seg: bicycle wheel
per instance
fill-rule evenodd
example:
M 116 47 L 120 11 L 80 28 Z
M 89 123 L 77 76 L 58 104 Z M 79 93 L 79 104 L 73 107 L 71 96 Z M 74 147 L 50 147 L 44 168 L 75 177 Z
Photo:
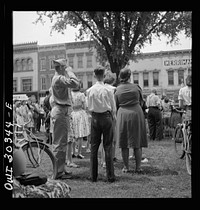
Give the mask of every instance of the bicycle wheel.
M 191 163 L 192 159 L 191 154 L 191 135 L 189 135 L 188 138 L 189 145 L 188 146 L 186 154 L 186 166 L 188 174 L 191 175 Z
M 181 126 L 177 125 L 176 129 L 175 130 L 174 146 L 177 157 L 181 159 L 183 158 L 185 154 L 184 147 L 184 141 L 183 132 L 181 128 Z
M 37 171 L 45 173 L 49 179 L 50 178 L 55 179 L 55 178 L 57 174 L 57 166 L 56 159 L 51 151 L 46 144 L 39 142 L 30 142 L 30 145 L 29 143 L 25 144 L 22 148 L 26 156 L 27 162 L 26 166 L 26 170 L 27 174 L 29 172 Z

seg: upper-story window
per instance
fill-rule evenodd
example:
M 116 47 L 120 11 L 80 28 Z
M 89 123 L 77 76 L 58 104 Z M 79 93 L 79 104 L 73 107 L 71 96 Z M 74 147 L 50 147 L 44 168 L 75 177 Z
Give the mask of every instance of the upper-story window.
M 27 92 L 32 91 L 32 79 L 30 78 L 26 78 L 22 79 L 22 90 L 23 92 Z
M 57 55 L 57 58 L 60 59 L 65 59 L 65 54 L 61 54 Z
M 17 92 L 17 79 L 13 79 L 13 92 Z
M 20 59 L 16 59 L 15 62 L 15 71 L 21 71 L 22 70 L 21 63 Z
M 168 85 L 174 85 L 174 71 L 168 71 Z
M 149 85 L 149 73 L 148 72 L 146 73 L 147 72 L 143 73 L 143 83 L 144 87 L 148 87 Z
M 87 54 L 87 68 L 92 68 L 92 54 Z
M 73 68 L 74 68 L 74 56 L 69 56 L 68 54 L 68 65 Z
M 92 74 L 88 74 L 87 77 L 87 88 L 90 88 L 92 86 L 92 82 L 93 74 L 91 73 Z
M 78 68 L 83 68 L 83 54 L 78 54 L 77 57 L 78 64 Z
M 178 70 L 178 85 L 182 85 L 180 84 L 184 83 L 184 70 Z
M 16 58 L 14 62 L 14 71 L 28 71 L 33 70 L 33 62 L 32 58 L 28 57 L 29 58 L 24 57 L 26 58 Z
M 55 56 L 49 56 L 49 66 L 50 70 L 53 69 L 54 69 L 54 65 L 53 61 L 55 58 Z
M 139 74 L 137 73 L 133 73 L 133 84 L 139 84 Z
M 159 84 L 159 72 L 153 72 L 153 86 L 158 86 Z
M 26 59 L 22 59 L 21 61 L 22 67 L 22 71 L 26 71 L 27 69 L 27 60 Z
M 45 70 L 46 68 L 46 58 L 41 58 L 40 61 L 40 70 Z
M 27 60 L 27 64 L 28 70 L 33 70 L 33 62 L 32 58 L 28 58 Z
M 41 79 L 41 90 L 46 90 L 47 89 L 46 82 L 46 77 L 42 76 Z

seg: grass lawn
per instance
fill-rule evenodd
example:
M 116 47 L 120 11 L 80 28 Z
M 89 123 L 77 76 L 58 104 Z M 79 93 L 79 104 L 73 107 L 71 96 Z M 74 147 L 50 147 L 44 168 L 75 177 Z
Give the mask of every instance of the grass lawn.
M 148 147 L 149 148 L 143 148 L 143 156 L 147 158 L 149 162 L 141 164 L 145 174 L 123 173 L 122 171 L 123 165 L 120 151 L 117 147 L 116 155 L 119 161 L 114 164 L 117 181 L 113 183 L 106 182 L 105 169 L 100 166 L 100 162 L 99 160 L 98 175 L 98 180 L 95 184 L 88 180 L 90 167 L 90 153 L 86 153 L 84 148 L 82 154 L 86 157 L 81 160 L 74 157 L 73 161 L 81 167 L 77 168 L 69 168 L 69 171 L 72 171 L 73 178 L 71 179 L 64 180 L 71 188 L 71 192 L 70 194 L 72 198 L 191 198 L 191 176 L 187 172 L 185 164 L 185 159 L 182 160 L 177 158 L 174 150 L 173 141 L 169 139 L 161 141 L 150 141 Z M 134 171 L 135 165 L 135 161 L 130 159 L 130 169 Z M 130 155 L 132 155 L 132 150 L 130 150 Z

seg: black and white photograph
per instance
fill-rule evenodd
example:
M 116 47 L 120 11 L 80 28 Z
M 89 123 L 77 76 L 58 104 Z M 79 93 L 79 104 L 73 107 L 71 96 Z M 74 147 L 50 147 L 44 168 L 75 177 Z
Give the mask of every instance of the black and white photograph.
M 13 67 L 12 100 L 10 105 L 7 101 L 4 109 L 8 119 L 4 123 L 4 188 L 8 191 L 12 191 L 12 198 L 192 198 L 192 62 L 192 11 L 17 11 L 12 11 L 12 43 Z

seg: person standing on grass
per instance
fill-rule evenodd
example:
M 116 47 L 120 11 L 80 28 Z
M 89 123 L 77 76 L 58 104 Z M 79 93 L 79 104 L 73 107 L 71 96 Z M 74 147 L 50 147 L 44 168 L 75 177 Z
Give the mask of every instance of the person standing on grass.
M 49 89 L 47 92 L 46 90 L 46 95 L 43 102 L 43 106 L 45 113 L 45 120 L 44 118 L 45 128 L 46 134 L 48 139 L 47 142 L 48 143 L 52 144 L 52 137 L 50 131 L 50 111 L 51 113 L 50 99 L 51 95 Z
M 81 80 L 77 88 L 72 88 L 71 95 L 72 93 L 72 110 L 73 108 L 72 115 L 72 124 L 74 132 L 74 137 L 75 141 L 72 144 L 72 155 L 77 158 L 82 159 L 85 157 L 81 154 L 82 150 L 83 137 L 87 136 L 90 134 L 90 130 L 89 126 L 88 117 L 86 111 L 86 105 L 85 94 L 81 92 L 80 93 L 81 85 Z M 76 156 L 75 151 L 76 143 L 78 146 L 78 153 Z M 68 165 L 69 165 L 70 168 L 70 162 Z
M 157 94 L 157 90 L 154 88 L 153 88 L 150 95 L 147 98 L 146 104 L 148 109 L 149 109 L 147 116 L 149 129 L 150 140 L 161 140 L 162 138 L 162 124 L 161 105 L 161 100 Z
M 115 116 L 116 108 L 113 92 L 106 87 L 103 81 L 105 72 L 105 67 L 100 66 L 93 70 L 97 81 L 94 85 L 87 90 L 87 94 L 88 108 L 92 115 L 91 124 L 91 148 L 90 163 L 91 181 L 96 182 L 98 177 L 98 152 L 99 146 L 101 142 L 101 137 L 103 134 L 103 145 L 105 153 L 106 170 L 107 182 L 115 182 L 114 168 L 112 152 L 113 140 L 113 117 Z
M 142 147 L 146 147 L 148 146 L 147 142 L 147 138 L 145 120 L 144 114 L 141 105 L 140 105 L 143 99 L 141 89 L 135 84 L 130 83 L 131 70 L 127 68 L 123 68 L 125 69 L 121 69 L 119 75 L 120 83 L 117 87 L 115 93 L 115 98 L 117 109 L 116 133 L 117 141 L 121 150 L 121 152 L 124 166 L 122 170 L 125 173 L 129 172 L 129 148 L 133 148 L 136 161 L 136 165 L 135 172 L 138 173 L 142 172 L 141 167 Z
M 58 173 L 56 179 L 64 179 L 71 178 L 68 173 L 65 167 L 66 155 L 68 139 L 68 132 L 70 132 L 70 109 L 72 104 L 71 99 L 70 92 L 70 88 L 76 88 L 79 84 L 77 80 L 73 78 L 69 77 L 65 71 L 66 65 L 66 60 L 64 59 L 59 59 L 57 60 L 53 60 L 53 61 L 55 68 L 55 74 L 53 77 L 51 86 L 51 90 L 52 96 L 51 94 L 52 102 L 53 106 L 51 110 L 51 114 L 53 130 L 52 137 L 55 155 L 56 159 L 57 159 Z
M 188 75 L 186 79 L 186 86 L 183 86 L 179 91 L 178 99 L 179 101 L 179 107 L 182 108 L 185 106 L 186 111 L 185 118 L 187 120 L 191 120 L 192 115 L 191 111 L 192 113 L 192 79 L 191 75 Z
M 105 75 L 104 82 L 105 86 L 109 89 L 114 93 L 116 89 L 116 87 L 112 85 L 115 83 L 115 78 L 113 74 L 110 73 L 112 72 L 107 71 Z M 113 160 L 114 162 L 118 160 L 117 159 L 115 156 L 116 144 L 116 115 L 114 116 L 113 125 L 114 134 L 113 137 L 113 150 L 112 155 L 113 153 Z M 103 147 L 103 143 L 102 141 L 100 146 L 101 156 L 101 163 L 102 167 L 106 168 L 105 159 L 105 153 Z

